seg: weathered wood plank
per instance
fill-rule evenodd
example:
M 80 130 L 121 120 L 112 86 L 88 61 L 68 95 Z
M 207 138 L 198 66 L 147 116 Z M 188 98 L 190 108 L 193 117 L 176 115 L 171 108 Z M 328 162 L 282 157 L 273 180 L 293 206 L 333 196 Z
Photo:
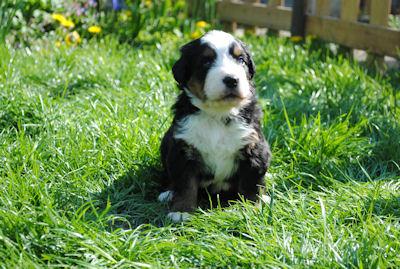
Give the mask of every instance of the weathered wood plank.
M 341 2 L 340 17 L 342 20 L 349 21 L 357 21 L 360 10 L 359 6 L 360 4 L 360 0 L 342 0 Z
M 281 0 L 269 0 L 268 2 L 268 6 L 272 7 L 281 6 L 283 1 Z
M 369 14 L 370 14 L 371 6 L 371 0 L 365 0 L 363 1 L 364 7 L 364 13 Z
M 331 8 L 330 4 L 330 0 L 316 0 L 316 16 L 330 16 L 330 12 Z
M 306 23 L 306 34 L 309 34 L 317 36 L 327 41 L 338 43 L 349 47 L 366 50 L 370 52 L 397 57 L 400 49 L 400 31 L 396 31 L 388 28 L 356 22 L 343 21 L 338 19 L 314 16 L 308 16 Z
M 258 3 L 252 3 L 230 2 L 222 1 L 217 4 L 219 18 L 223 21 L 235 21 L 238 23 L 249 25 L 256 25 L 256 26 L 279 30 L 290 30 L 291 24 L 291 11 L 289 8 L 281 7 L 271 7 Z
M 390 10 L 391 2 L 391 0 L 371 0 L 370 5 L 370 24 L 375 25 L 386 27 L 388 26 L 388 18 Z M 369 53 L 367 58 L 367 62 L 371 65 L 373 65 L 377 67 L 382 70 L 384 70 L 385 66 L 384 61 L 384 56 L 380 55 L 378 55 L 375 53 Z
M 257 26 L 251 26 L 245 25 L 245 29 L 248 31 L 255 33 L 257 30 Z M 260 3 L 260 0 L 241 0 L 245 3 Z
M 371 0 L 371 6 L 370 23 L 375 25 L 388 26 L 388 16 L 390 11 L 391 1 L 392 0 Z
M 315 35 L 324 40 L 337 43 L 348 47 L 367 50 L 368 52 L 398 57 L 400 52 L 400 31 L 376 25 L 361 23 L 354 21 L 347 21 L 332 17 L 311 16 L 307 16 L 306 29 L 306 34 Z M 270 28 L 278 30 L 289 30 L 291 25 L 291 9 L 280 7 L 272 7 L 257 3 L 253 4 L 234 1 L 218 1 L 218 7 L 219 15 L 222 21 L 232 21 L 244 24 Z M 346 18 L 354 18 L 354 14 Z
M 227 32 L 235 32 L 237 29 L 237 25 L 238 27 L 236 20 L 232 19 L 228 20 L 223 20 L 220 16 L 221 23 L 222 21 L 223 30 Z M 228 4 L 232 1 L 230 0 L 219 0 L 219 2 L 226 2 L 224 3 Z M 222 12 L 218 9 L 218 2 L 217 4 L 217 13 L 218 13 Z
M 268 0 L 268 6 L 272 8 L 276 7 L 281 6 L 283 5 L 283 1 L 285 0 Z M 279 36 L 279 30 L 273 29 L 268 29 L 268 30 L 267 34 L 271 36 Z

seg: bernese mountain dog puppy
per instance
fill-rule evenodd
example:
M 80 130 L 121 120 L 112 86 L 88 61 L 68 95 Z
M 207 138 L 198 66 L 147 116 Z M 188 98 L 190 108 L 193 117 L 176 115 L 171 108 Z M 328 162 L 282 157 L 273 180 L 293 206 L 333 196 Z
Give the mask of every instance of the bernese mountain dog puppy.
M 166 190 L 159 195 L 158 200 L 162 202 L 171 202 L 171 210 L 168 216 L 174 222 L 184 221 L 190 216 L 188 212 L 193 211 L 198 205 L 199 190 L 206 188 L 208 193 L 217 194 L 228 199 L 234 199 L 241 196 L 252 201 L 257 201 L 260 187 L 264 185 L 264 176 L 268 168 L 271 157 L 269 146 L 262 133 L 260 123 L 262 112 L 257 103 L 254 85 L 252 80 L 255 73 L 255 66 L 248 50 L 242 42 L 225 32 L 212 30 L 200 38 L 185 45 L 181 48 L 181 56 L 171 70 L 181 92 L 172 108 L 174 115 L 172 124 L 163 138 L 161 145 L 161 157 L 164 170 L 164 183 Z

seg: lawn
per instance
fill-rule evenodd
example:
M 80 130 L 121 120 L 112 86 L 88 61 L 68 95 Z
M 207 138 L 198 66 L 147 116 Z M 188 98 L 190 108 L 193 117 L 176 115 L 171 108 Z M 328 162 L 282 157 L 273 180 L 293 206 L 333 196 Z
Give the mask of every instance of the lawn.
M 188 222 L 174 225 L 166 219 L 167 207 L 156 201 L 160 166 L 159 153 L 160 140 L 171 120 L 170 108 L 178 92 L 170 70 L 178 55 L 178 47 L 187 41 L 170 35 L 158 41 L 137 47 L 119 44 L 111 38 L 91 41 L 75 48 L 45 44 L 27 49 L 0 49 L 0 266 L 4 268 L 69 267 L 149 267 L 162 268 L 181 267 L 258 268 L 262 267 L 393 268 L 400 267 L 400 146 L 399 71 L 389 71 L 385 76 L 340 56 L 332 56 L 323 48 L 316 49 L 309 43 L 302 47 L 282 38 L 249 37 L 245 39 L 253 53 L 257 67 L 256 86 L 264 112 L 263 131 L 272 148 L 273 160 L 266 181 L 266 191 L 271 197 L 271 202 L 260 207 L 241 200 L 227 209 L 214 205 L 212 210 L 198 210 Z

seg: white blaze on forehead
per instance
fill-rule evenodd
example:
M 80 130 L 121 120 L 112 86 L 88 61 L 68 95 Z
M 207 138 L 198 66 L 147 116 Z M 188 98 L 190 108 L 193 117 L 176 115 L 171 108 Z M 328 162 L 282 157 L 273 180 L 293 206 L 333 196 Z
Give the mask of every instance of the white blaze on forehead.
M 235 38 L 230 34 L 223 32 L 224 31 L 213 30 L 204 35 L 201 39 L 201 43 L 206 43 L 217 50 L 225 49 L 229 49 L 230 45 L 235 41 Z
M 236 59 L 230 54 L 230 49 L 233 44 L 237 43 L 236 39 L 230 34 L 220 31 L 215 30 L 207 33 L 201 39 L 201 44 L 206 44 L 215 51 L 216 57 L 206 76 L 204 83 L 204 92 L 207 99 L 205 103 L 207 105 L 221 107 L 220 104 L 213 104 L 214 101 L 218 101 L 226 95 L 229 90 L 223 81 L 225 77 L 230 77 L 238 79 L 238 83 L 236 91 L 242 100 L 246 99 L 251 95 L 249 82 L 247 76 L 245 66 Z M 239 106 L 245 103 L 237 100 L 236 104 L 232 103 L 233 106 Z M 206 105 L 201 107 L 205 109 Z

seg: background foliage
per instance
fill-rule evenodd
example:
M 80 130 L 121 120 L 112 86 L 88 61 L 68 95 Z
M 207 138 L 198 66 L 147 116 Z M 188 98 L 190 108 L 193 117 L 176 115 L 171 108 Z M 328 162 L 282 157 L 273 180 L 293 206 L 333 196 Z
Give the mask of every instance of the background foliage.
M 50 39 L 58 41 L 58 45 L 65 43 L 76 45 L 82 41 L 101 36 L 113 35 L 117 37 L 120 42 L 134 43 L 137 38 L 145 42 L 155 38 L 159 38 L 163 34 L 172 32 L 179 36 L 201 29 L 196 29 L 196 20 L 204 19 L 215 22 L 215 0 L 195 1 L 194 6 L 189 10 L 184 0 L 130 0 L 120 1 L 92 0 L 88 1 L 34 0 L 5 0 L 0 3 L 0 19 L 2 23 L 0 29 L 1 36 L 8 35 L 8 41 L 15 46 L 24 46 L 33 44 L 36 40 Z M 80 39 L 68 41 L 68 37 L 74 31 Z M 93 33 L 89 29 L 92 25 L 101 28 L 100 32 Z M 193 10 L 201 10 L 208 12 L 197 14 Z M 60 19 L 54 18 L 54 14 L 64 17 Z M 190 12 L 192 20 L 188 17 Z

